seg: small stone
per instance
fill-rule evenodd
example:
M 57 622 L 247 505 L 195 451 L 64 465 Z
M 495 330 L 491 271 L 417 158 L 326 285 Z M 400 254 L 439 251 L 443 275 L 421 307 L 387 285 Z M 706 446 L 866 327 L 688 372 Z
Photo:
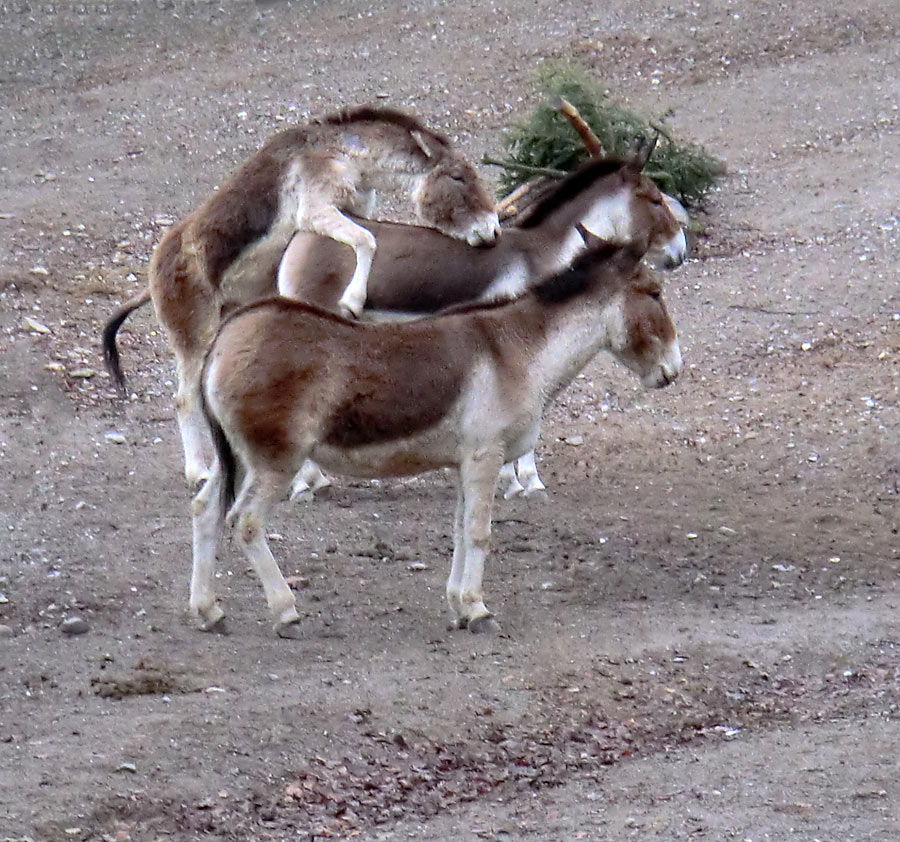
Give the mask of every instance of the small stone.
M 96 373 L 93 369 L 89 368 L 82 368 L 74 370 L 70 373 L 71 378 L 82 379 L 89 379 L 93 377 Z
M 408 569 L 415 572 L 427 570 L 428 566 L 424 563 L 420 561 L 416 561 L 409 564 Z
M 73 636 L 87 633 L 90 629 L 89 624 L 82 618 L 75 616 L 70 616 L 63 620 L 60 626 L 60 631 L 65 634 Z
M 108 442 L 121 445 L 128 443 L 124 435 L 118 432 L 111 431 L 106 433 L 104 437 Z
M 13 637 L 14 633 L 12 627 L 4 624 L 0 624 L 0 638 L 6 638 Z
M 136 773 L 137 769 L 136 765 L 132 762 L 123 762 L 117 767 L 116 771 L 125 772 Z
M 51 333 L 50 329 L 42 323 L 28 316 L 26 316 L 23 321 L 24 325 L 27 330 L 41 334 L 46 335 Z
M 580 446 L 584 444 L 584 437 L 581 435 L 574 435 L 572 436 L 568 436 L 564 438 L 565 443 L 571 446 Z
M 40 276 L 49 276 L 49 270 L 42 266 L 34 266 L 29 271 L 30 274 Z

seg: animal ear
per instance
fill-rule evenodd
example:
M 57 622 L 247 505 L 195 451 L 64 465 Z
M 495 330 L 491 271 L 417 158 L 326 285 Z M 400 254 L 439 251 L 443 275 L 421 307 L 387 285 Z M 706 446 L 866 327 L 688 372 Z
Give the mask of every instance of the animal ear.
M 441 155 L 444 150 L 443 146 L 433 137 L 422 131 L 412 130 L 410 134 L 418 146 L 428 158 L 435 158 Z
M 596 247 L 607 242 L 590 231 L 580 222 L 577 222 L 575 226 L 585 245 L 589 248 Z
M 649 161 L 655 149 L 659 139 L 659 132 L 656 133 L 652 140 L 648 140 L 645 136 L 641 135 L 636 140 L 630 157 L 631 161 L 639 170 L 643 170 Z

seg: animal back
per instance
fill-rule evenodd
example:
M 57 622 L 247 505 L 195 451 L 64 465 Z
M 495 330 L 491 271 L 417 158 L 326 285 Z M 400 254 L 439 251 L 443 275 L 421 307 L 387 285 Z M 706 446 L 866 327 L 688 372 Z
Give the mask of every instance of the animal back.
M 214 285 L 218 286 L 224 273 L 245 249 L 265 235 L 272 227 L 279 213 L 282 187 L 290 162 L 306 142 L 306 134 L 300 129 L 289 129 L 275 136 L 233 174 L 206 202 L 196 213 L 190 233 L 193 243 L 205 265 L 208 276 Z

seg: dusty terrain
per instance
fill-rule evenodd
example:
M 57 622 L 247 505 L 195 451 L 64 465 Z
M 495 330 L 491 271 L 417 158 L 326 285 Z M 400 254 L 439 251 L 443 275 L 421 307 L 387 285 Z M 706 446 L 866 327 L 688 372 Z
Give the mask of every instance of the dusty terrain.
M 501 839 L 878 841 L 900 839 L 900 286 L 900 105 L 900 27 L 895 0 L 667 3 L 476 0 L 454 3 L 272 2 L 42 3 L 0 3 L 0 839 L 65 840 Z M 121 335 L 131 400 L 115 398 L 98 356 L 98 330 L 117 303 L 143 287 L 148 256 L 164 225 L 190 209 L 272 131 L 288 122 L 362 100 L 406 106 L 455 136 L 471 156 L 499 153 L 503 130 L 534 103 L 533 72 L 542 58 L 575 56 L 631 107 L 656 116 L 672 106 L 671 128 L 726 159 L 730 173 L 697 217 L 703 227 L 690 262 L 667 282 L 688 368 L 675 387 L 648 394 L 606 359 L 597 359 L 550 413 L 539 451 L 547 498 L 500 502 L 485 587 L 504 633 L 488 639 L 446 630 L 442 589 L 449 562 L 452 477 L 378 483 L 342 482 L 315 504 L 280 508 L 274 546 L 285 573 L 296 575 L 307 638 L 297 642 L 272 637 L 258 583 L 230 547 L 223 555 L 221 586 L 231 618 L 230 636 L 203 635 L 186 612 L 190 536 L 188 499 L 171 405 L 173 365 L 150 312 L 138 314 Z M 85 635 L 64 635 L 60 623 L 76 616 L 88 625 Z

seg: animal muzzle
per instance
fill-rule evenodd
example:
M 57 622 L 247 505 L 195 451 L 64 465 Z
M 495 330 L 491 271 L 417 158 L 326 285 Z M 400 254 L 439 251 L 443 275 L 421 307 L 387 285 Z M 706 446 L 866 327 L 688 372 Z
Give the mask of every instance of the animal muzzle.
M 478 246 L 491 245 L 495 244 L 500 235 L 501 230 L 498 214 L 494 211 L 489 211 L 476 217 L 466 233 L 465 238 L 467 243 L 472 246 Z
M 642 384 L 648 388 L 662 388 L 671 384 L 677 379 L 683 369 L 683 362 L 678 341 L 674 340 L 671 344 L 662 358 L 642 379 Z
M 679 229 L 678 233 L 668 241 L 651 250 L 650 259 L 655 269 L 672 270 L 682 265 L 686 259 L 687 251 L 687 244 L 683 230 Z

